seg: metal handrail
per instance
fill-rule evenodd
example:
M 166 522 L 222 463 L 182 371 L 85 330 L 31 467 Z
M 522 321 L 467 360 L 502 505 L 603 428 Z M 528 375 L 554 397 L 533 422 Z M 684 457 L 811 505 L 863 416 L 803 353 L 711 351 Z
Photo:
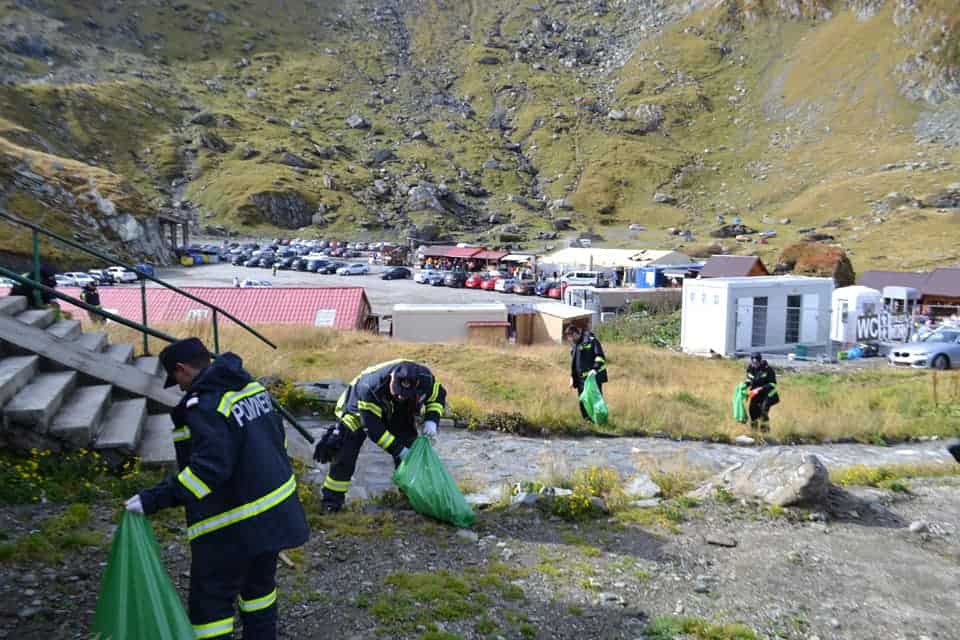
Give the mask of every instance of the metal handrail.
M 153 329 L 89 304 L 52 288 L 31 280 L 3 267 L 0 267 L 0 275 L 16 281 L 27 286 L 34 288 L 34 291 L 45 293 L 66 301 L 76 306 L 97 314 L 127 327 L 168 342 L 175 342 L 179 339 L 158 330 Z
M 178 338 L 104 310 L 37 282 L 12 271 L 0 266 L 0 274 L 24 285 L 33 288 L 35 292 L 47 293 L 81 308 L 143 333 L 171 343 L 176 342 Z M 282 417 L 288 421 L 309 443 L 313 444 L 315 440 L 311 434 L 271 395 L 271 400 L 274 407 Z
M 39 248 L 36 235 L 41 234 L 54 239 L 78 250 L 133 272 L 140 276 L 142 296 L 144 287 L 144 280 L 149 280 L 156 283 L 208 308 L 213 311 L 213 319 L 215 325 L 218 315 L 222 314 L 271 347 L 276 349 L 277 345 L 232 314 L 221 308 L 162 280 L 146 273 L 118 259 L 77 243 L 37 225 L 0 211 L 0 218 L 21 226 L 29 228 L 34 232 L 34 276 L 39 282 Z M 215 343 L 219 342 L 218 330 L 214 328 Z M 214 344 L 214 350 L 219 353 L 219 344 Z M 145 308 L 143 311 L 145 320 Z

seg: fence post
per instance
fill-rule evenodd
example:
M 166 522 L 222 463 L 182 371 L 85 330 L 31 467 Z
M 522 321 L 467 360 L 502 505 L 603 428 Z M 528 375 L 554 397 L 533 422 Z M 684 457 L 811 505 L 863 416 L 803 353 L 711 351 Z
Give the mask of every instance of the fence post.
M 40 244 L 38 231 L 35 228 L 32 232 L 33 264 L 33 280 L 38 283 L 41 282 L 41 277 Z M 34 302 L 37 308 L 43 307 L 43 296 L 40 288 L 33 288 L 32 294 L 34 298 Z
M 146 289 L 145 285 L 146 279 L 140 276 L 141 304 L 141 318 L 143 326 L 148 328 L 147 312 Z M 149 355 L 149 343 L 148 334 L 144 332 L 143 335 L 143 355 Z
M 212 323 L 213 329 L 214 352 L 215 356 L 220 354 L 219 338 L 218 325 L 218 313 L 216 309 L 213 309 L 213 319 Z

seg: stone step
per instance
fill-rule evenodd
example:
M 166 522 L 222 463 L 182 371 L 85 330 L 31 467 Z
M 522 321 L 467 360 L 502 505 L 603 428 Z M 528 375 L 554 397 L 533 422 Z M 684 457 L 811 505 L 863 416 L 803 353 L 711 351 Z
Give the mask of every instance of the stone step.
M 27 297 L 22 296 L 8 296 L 10 295 L 0 298 L 0 314 L 5 315 L 16 315 L 27 309 L 28 305 Z
M 172 436 L 173 425 L 169 414 L 148 415 L 141 441 L 137 452 L 138 456 L 144 464 L 165 464 L 175 462 L 175 451 Z
M 99 429 L 102 419 L 110 404 L 112 387 L 108 385 L 96 385 L 77 388 L 65 402 L 51 424 L 49 433 L 70 443 L 76 447 L 87 447 Z
M 40 360 L 38 356 L 11 356 L 0 360 L 0 407 L 22 390 L 37 373 Z
M 45 433 L 54 415 L 58 412 L 64 401 L 76 385 L 77 377 L 76 371 L 38 374 L 3 407 L 3 413 L 12 422 L 27 426 L 33 426 L 36 431 Z
M 134 349 L 133 345 L 127 344 L 112 344 L 107 347 L 105 351 L 110 357 L 120 363 L 129 364 L 133 362 Z
M 158 357 L 152 356 L 142 356 L 137 358 L 134 363 L 137 368 L 151 376 L 159 376 L 162 370 L 162 366 Z
M 56 311 L 52 309 L 30 309 L 19 313 L 14 317 L 19 321 L 33 327 L 45 329 L 54 323 L 56 319 Z
M 147 414 L 147 403 L 144 397 L 114 402 L 108 411 L 102 424 L 102 428 L 94 443 L 94 450 L 116 450 L 123 453 L 133 453 L 140 441 Z
M 80 321 L 76 320 L 60 320 L 51 325 L 47 329 L 48 332 L 64 340 L 70 341 L 75 340 L 80 337 L 82 333 L 82 329 Z
M 109 343 L 109 340 L 107 334 L 103 332 L 84 332 L 77 341 L 80 347 L 96 352 L 101 352 L 106 348 Z

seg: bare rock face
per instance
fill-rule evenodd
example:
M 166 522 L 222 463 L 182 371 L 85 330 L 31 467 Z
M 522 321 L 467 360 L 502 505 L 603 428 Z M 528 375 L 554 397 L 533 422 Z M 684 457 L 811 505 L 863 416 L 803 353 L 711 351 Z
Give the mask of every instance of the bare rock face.
M 316 209 L 309 204 L 302 194 L 296 191 L 271 191 L 252 194 L 249 198 L 249 203 L 242 208 L 242 213 L 246 221 L 253 223 L 266 221 L 279 227 L 289 229 L 297 229 L 311 223 Z
M 736 496 L 747 499 L 759 500 L 775 506 L 814 505 L 823 502 L 827 497 L 830 485 L 828 470 L 816 455 L 783 449 L 762 454 L 753 460 L 733 467 L 724 472 L 722 479 L 728 490 Z

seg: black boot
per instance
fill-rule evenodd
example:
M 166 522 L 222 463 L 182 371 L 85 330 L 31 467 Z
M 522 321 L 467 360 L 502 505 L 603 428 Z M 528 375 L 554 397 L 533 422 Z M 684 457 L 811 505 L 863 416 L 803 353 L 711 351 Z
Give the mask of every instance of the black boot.
M 960 443 L 955 443 L 947 448 L 948 452 L 953 456 L 958 463 L 960 463 Z

